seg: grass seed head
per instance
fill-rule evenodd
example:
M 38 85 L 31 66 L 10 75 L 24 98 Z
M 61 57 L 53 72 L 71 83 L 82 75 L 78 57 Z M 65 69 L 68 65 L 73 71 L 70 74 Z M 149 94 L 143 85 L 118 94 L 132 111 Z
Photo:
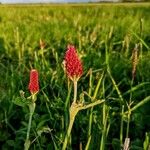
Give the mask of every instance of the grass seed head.
M 40 48 L 41 49 L 43 50 L 44 49 L 46 45 L 44 41 L 43 41 L 41 38 L 39 42 Z
M 138 46 L 136 43 L 136 45 L 132 52 L 132 79 L 134 80 L 136 73 L 137 66 L 138 62 Z

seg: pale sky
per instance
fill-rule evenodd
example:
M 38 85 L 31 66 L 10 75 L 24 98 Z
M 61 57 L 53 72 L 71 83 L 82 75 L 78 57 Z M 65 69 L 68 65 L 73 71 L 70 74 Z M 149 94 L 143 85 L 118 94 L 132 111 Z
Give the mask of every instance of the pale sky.
M 89 2 L 94 1 L 92 2 L 97 1 L 99 0 L 0 0 L 0 2 L 5 3 L 44 3 L 57 2 Z

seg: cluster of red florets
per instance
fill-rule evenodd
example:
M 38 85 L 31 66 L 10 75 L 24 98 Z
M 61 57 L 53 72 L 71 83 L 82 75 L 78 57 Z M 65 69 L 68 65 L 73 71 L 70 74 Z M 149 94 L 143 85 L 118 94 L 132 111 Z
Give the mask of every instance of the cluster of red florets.
M 67 50 L 65 56 L 65 69 L 67 74 L 70 79 L 74 80 L 78 80 L 81 76 L 83 72 L 83 67 L 81 61 L 78 56 L 76 50 L 74 46 L 70 45 L 68 45 Z
M 30 72 L 30 79 L 29 86 L 28 87 L 32 95 L 33 94 L 34 94 L 38 92 L 39 91 L 39 87 L 38 76 L 38 71 L 34 69 L 33 68 Z

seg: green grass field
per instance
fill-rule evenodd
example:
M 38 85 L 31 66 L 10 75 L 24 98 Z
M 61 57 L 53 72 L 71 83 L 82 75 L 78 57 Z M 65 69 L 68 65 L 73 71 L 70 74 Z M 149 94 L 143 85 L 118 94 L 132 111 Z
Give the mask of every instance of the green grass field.
M 78 83 L 78 93 L 77 97 L 78 101 L 82 101 L 85 105 L 102 99 L 106 100 L 102 104 L 80 111 L 76 116 L 67 146 L 67 150 L 121 150 L 124 146 L 125 138 L 130 138 L 130 150 L 148 150 L 150 143 L 150 71 L 150 3 L 141 3 L 135 4 L 124 3 L 126 4 L 89 4 L 39 5 L 1 5 L 0 8 L 0 150 L 20 150 L 24 149 L 24 144 L 26 137 L 29 114 L 28 106 L 19 107 L 20 95 L 20 90 L 25 91 L 25 97 L 31 96 L 28 89 L 29 79 L 29 75 L 31 68 L 37 69 L 39 73 L 40 90 L 37 96 L 36 106 L 32 121 L 30 135 L 29 137 L 31 142 L 30 150 L 61 150 L 63 145 L 69 122 L 69 108 L 73 99 L 73 84 L 67 77 L 64 72 L 62 63 L 68 44 L 74 44 L 83 63 L 84 72 Z M 137 63 L 135 67 L 136 73 L 134 79 L 132 74 L 133 70 L 133 51 L 138 44 L 137 51 Z M 40 38 L 45 44 L 44 49 L 41 49 L 39 44 Z

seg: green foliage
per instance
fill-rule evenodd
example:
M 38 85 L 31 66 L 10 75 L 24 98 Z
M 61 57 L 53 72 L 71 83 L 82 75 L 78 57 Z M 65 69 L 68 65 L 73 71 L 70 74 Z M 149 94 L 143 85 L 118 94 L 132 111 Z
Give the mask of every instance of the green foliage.
M 143 145 L 143 149 L 146 150 L 149 148 L 149 142 L 150 144 L 149 137 L 150 137 L 149 133 L 146 133 L 145 136 L 145 140 Z
M 149 146 L 150 111 L 149 107 L 150 79 L 150 63 L 149 59 L 150 55 L 150 37 L 149 33 L 150 21 L 150 17 L 149 13 L 150 7 L 150 3 L 144 4 L 114 4 L 64 5 L 8 5 L 1 5 L 0 8 L 0 95 L 0 149 L 5 150 L 9 149 L 22 150 L 26 136 L 29 113 L 26 106 L 30 103 L 28 88 L 29 74 L 31 68 L 35 68 L 39 71 L 40 90 L 37 96 L 36 105 L 31 126 L 30 138 L 31 144 L 30 150 L 61 150 L 69 121 L 69 107 L 73 99 L 73 91 L 72 84 L 67 78 L 63 70 L 62 64 L 67 44 L 74 44 L 83 62 L 84 68 L 84 73 L 78 83 L 78 99 L 82 100 L 85 105 L 93 101 L 98 100 L 105 99 L 105 103 L 103 106 L 99 105 L 92 108 L 82 111 L 76 116 L 68 146 L 68 150 L 87 149 L 92 150 L 96 150 L 101 148 L 119 150 L 123 147 L 128 121 L 128 113 L 131 111 L 129 131 L 130 145 L 132 150 L 142 149 L 146 150 Z M 132 85 L 132 74 L 132 51 L 136 43 L 139 43 L 138 54 L 139 61 L 137 67 L 136 76 Z M 39 43 L 41 38 L 45 43 L 45 48 L 41 49 Z M 131 100 L 130 110 L 128 105 Z M 20 93 L 20 89 L 26 93 Z

